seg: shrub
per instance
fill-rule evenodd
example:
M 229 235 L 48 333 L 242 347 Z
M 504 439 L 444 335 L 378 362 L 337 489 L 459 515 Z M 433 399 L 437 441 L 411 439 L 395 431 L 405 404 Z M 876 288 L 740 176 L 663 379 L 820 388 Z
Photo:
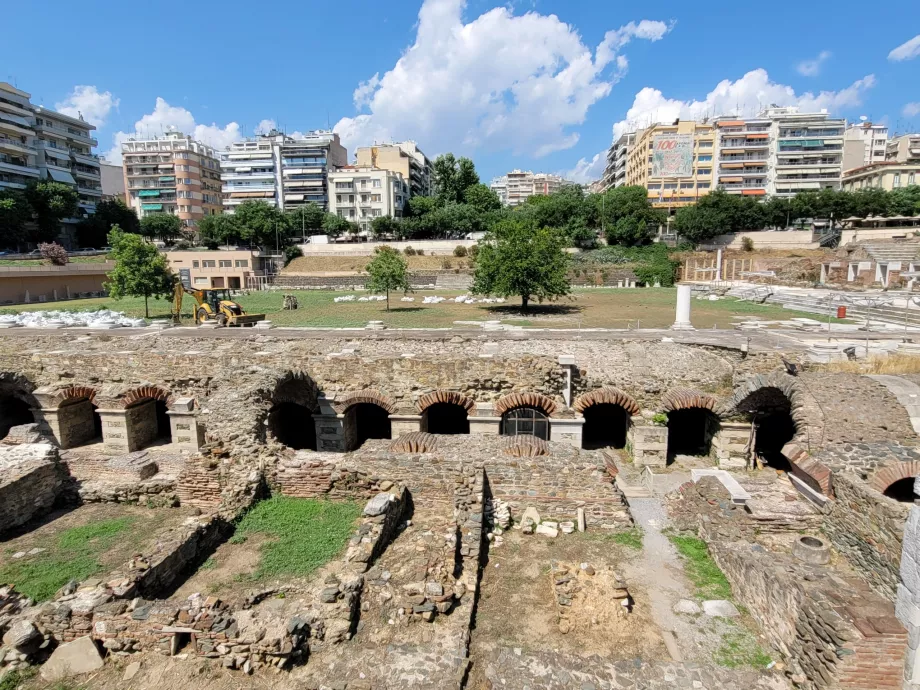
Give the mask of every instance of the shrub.
M 478 256 L 479 250 L 478 244 L 474 244 L 469 248 L 467 254 L 474 262 Z
M 416 255 L 421 256 L 425 255 L 424 254 L 424 251 L 420 249 L 418 250 L 416 250 Z
M 653 424 L 660 426 L 666 426 L 668 422 L 668 416 L 664 413 L 657 413 L 653 415 L 652 420 Z
M 743 236 L 741 241 L 742 251 L 749 252 L 754 250 L 754 244 L 753 239 L 747 236 Z
M 286 266 L 295 259 L 303 256 L 303 252 L 300 247 L 295 245 L 284 248 L 284 265 Z
M 192 244 L 185 240 L 180 240 L 174 244 L 174 249 L 179 250 L 187 250 L 192 248 Z
M 66 265 L 69 260 L 68 253 L 60 244 L 53 243 L 43 243 L 39 244 L 39 250 L 42 257 L 47 260 L 53 265 L 60 266 Z
M 454 248 L 453 253 L 454 256 L 459 258 L 466 257 L 468 253 L 466 246 L 459 245 Z
M 444 269 L 448 269 L 452 268 L 452 264 L 450 260 L 446 258 L 441 261 L 441 268 Z
M 415 256 L 417 253 L 415 249 L 410 246 L 406 246 L 404 250 L 404 254 L 407 256 Z

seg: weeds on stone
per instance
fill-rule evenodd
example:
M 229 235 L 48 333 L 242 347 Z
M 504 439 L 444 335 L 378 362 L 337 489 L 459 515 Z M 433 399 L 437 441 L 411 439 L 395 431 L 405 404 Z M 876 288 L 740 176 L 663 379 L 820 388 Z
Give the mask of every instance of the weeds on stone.
M 674 534 L 667 535 L 685 562 L 685 572 L 696 588 L 696 594 L 701 599 L 730 599 L 732 595 L 730 584 L 725 576 L 710 556 L 707 545 L 704 541 L 695 536 Z
M 213 557 L 209 557 L 199 568 L 201 570 L 210 570 L 216 568 L 217 564 Z
M 608 531 L 587 531 L 583 533 L 583 538 L 590 540 L 597 541 L 612 542 L 632 549 L 639 550 L 643 549 L 643 533 L 641 528 L 635 527 L 626 530 Z
M 0 677 L 0 690 L 16 690 L 21 687 L 26 682 L 36 675 L 37 670 L 34 666 L 29 668 L 20 670 L 14 670 Z
M 334 502 L 325 500 L 295 498 L 276 496 L 258 503 L 241 519 L 234 537 L 257 533 L 262 533 L 275 538 L 262 545 L 262 559 L 254 575 L 257 579 L 281 575 L 307 576 L 341 552 L 355 528 L 355 523 L 361 512 L 361 508 L 357 503 L 349 501 Z
M 722 638 L 722 644 L 714 653 L 713 658 L 718 665 L 728 668 L 750 667 L 757 669 L 763 669 L 772 662 L 770 656 L 761 648 L 752 634 L 746 630 L 742 631 L 725 633 Z
M 20 561 L 14 561 L 0 567 L 0 582 L 13 583 L 18 591 L 37 601 L 44 601 L 51 598 L 62 587 L 71 580 L 81 581 L 101 572 L 103 568 L 98 559 L 133 522 L 133 518 L 119 518 L 71 528 L 59 534 L 56 543 L 44 552 Z

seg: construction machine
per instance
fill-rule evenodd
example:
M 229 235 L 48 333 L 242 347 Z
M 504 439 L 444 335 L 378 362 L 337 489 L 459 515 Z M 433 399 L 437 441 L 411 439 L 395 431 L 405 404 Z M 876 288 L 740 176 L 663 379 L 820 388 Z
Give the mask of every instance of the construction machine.
M 186 286 L 182 280 L 175 282 L 173 314 L 174 320 L 179 323 L 184 295 L 189 293 L 195 300 L 194 321 L 197 326 L 203 323 L 215 322 L 221 326 L 252 326 L 256 323 L 265 319 L 265 314 L 247 314 L 238 303 L 230 299 L 230 295 L 228 289 L 196 289 Z

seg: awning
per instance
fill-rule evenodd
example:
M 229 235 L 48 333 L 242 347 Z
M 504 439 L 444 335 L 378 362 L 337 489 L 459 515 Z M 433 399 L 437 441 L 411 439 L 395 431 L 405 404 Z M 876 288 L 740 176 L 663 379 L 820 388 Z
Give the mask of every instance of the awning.
M 172 163 L 160 163 L 162 164 L 158 164 L 158 168 L 171 168 L 175 165 Z
M 744 164 L 742 163 L 723 163 L 722 162 L 721 167 L 725 168 L 730 169 L 742 168 Z
M 30 123 L 24 118 L 2 111 L 0 111 L 0 119 L 2 119 L 17 125 L 27 128 L 31 128 Z
M 285 201 L 303 201 L 305 195 L 301 194 L 289 194 L 284 197 Z
M 76 181 L 70 173 L 49 168 L 46 170 L 53 180 L 58 182 L 75 185 Z
M 160 211 L 164 208 L 162 204 L 142 204 L 142 210 L 149 211 Z
M 351 183 L 353 182 L 353 178 L 344 178 L 336 177 L 331 179 L 331 181 L 337 183 L 341 182 L 346 183 Z
M 744 135 L 748 139 L 768 139 L 770 134 L 766 133 L 749 133 Z
M 743 181 L 743 178 L 739 177 L 720 177 L 719 180 L 722 183 L 739 183 Z
M 240 166 L 235 168 L 236 173 L 237 172 L 251 172 L 252 169 L 251 166 Z
M 742 195 L 749 196 L 758 196 L 766 194 L 765 190 L 761 189 L 747 189 L 742 191 Z
M 160 197 L 160 190 L 141 190 L 138 194 L 139 197 Z
M 751 166 L 762 167 L 767 165 L 767 161 L 763 160 L 758 160 L 756 161 L 746 161 L 742 164 L 745 166 Z
M 175 176 L 162 176 L 158 178 L 160 182 L 171 182 L 175 180 Z
M 230 195 L 231 198 L 263 198 L 274 197 L 274 192 L 270 191 L 253 191 L 249 192 L 231 192 Z
M 736 120 L 734 121 L 730 120 L 725 121 L 721 121 L 717 122 L 717 127 L 738 126 L 743 126 L 745 123 L 741 120 Z
M 721 152 L 722 155 L 737 154 L 743 154 L 745 153 L 744 149 L 723 149 Z

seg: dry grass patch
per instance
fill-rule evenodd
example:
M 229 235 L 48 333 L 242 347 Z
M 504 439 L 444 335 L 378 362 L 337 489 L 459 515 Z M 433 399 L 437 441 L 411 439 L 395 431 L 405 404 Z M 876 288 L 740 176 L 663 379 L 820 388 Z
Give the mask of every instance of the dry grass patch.
M 869 374 L 915 374 L 920 373 L 920 357 L 912 355 L 894 354 L 887 356 L 872 356 L 867 359 L 831 362 L 815 367 L 819 371 L 838 373 Z

